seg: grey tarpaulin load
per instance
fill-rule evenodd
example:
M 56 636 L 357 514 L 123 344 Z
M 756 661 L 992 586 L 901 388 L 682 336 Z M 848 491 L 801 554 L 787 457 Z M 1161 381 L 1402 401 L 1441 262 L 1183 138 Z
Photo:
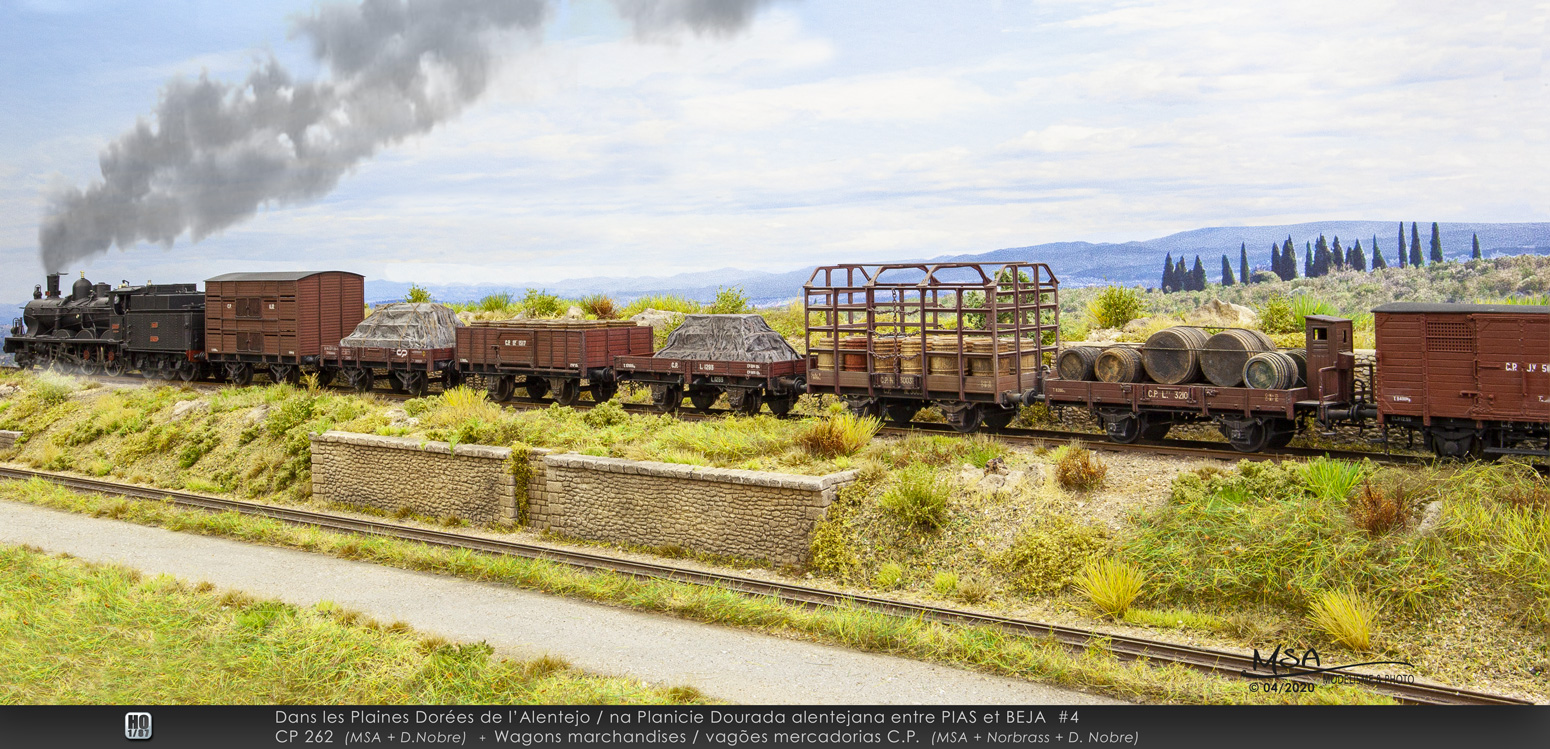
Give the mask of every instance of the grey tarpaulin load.
M 343 347 L 381 347 L 399 349 L 424 349 L 453 348 L 456 344 L 456 328 L 462 325 L 450 308 L 438 303 L 393 303 L 377 307 L 352 333 L 340 342 Z
M 668 336 L 665 346 L 654 355 L 659 358 L 702 360 L 770 362 L 794 360 L 802 358 L 761 316 L 753 314 L 731 315 L 692 314 L 686 316 L 682 324 Z

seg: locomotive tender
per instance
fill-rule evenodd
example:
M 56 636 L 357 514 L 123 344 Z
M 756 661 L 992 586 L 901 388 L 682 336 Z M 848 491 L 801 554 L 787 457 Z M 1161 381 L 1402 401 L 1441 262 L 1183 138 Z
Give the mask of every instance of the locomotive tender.
M 1304 348 L 1280 352 L 1258 332 L 1229 328 L 1209 337 L 1199 328 L 1169 328 L 1142 346 L 1060 347 L 1057 279 L 1044 263 L 848 265 L 818 268 L 804 287 L 807 354 L 798 354 L 752 316 L 699 316 L 661 351 L 652 352 L 650 329 L 615 321 L 506 321 L 457 327 L 455 347 L 418 349 L 351 345 L 364 316 L 364 278 L 340 271 L 228 274 L 207 280 L 204 294 L 193 284 L 97 285 L 81 277 L 64 296 L 58 273 L 47 276 L 2 346 L 23 367 L 191 381 L 211 377 L 245 385 L 261 372 L 274 381 L 295 383 L 308 372 L 325 385 L 337 376 L 361 392 L 384 378 L 400 391 L 421 395 L 432 381 L 448 387 L 480 374 L 497 401 L 509 399 L 520 384 L 535 399 L 551 392 L 562 404 L 574 403 L 585 388 L 597 402 L 611 398 L 624 381 L 650 386 L 657 410 L 675 412 L 686 398 L 702 411 L 724 393 L 736 412 L 786 414 L 801 392 L 838 395 L 855 411 L 905 425 L 924 407 L 937 406 L 959 432 L 1004 428 L 1025 404 L 1086 408 L 1102 423 L 1109 439 L 1120 442 L 1162 438 L 1175 423 L 1212 422 L 1234 448 L 1247 453 L 1284 445 L 1311 421 L 1323 429 L 1375 421 L 1387 441 L 1391 428 L 1405 429 L 1441 457 L 1550 456 L 1550 306 L 1394 303 L 1375 308 L 1377 361 L 1359 378 L 1350 319 L 1307 316 Z M 371 331 L 378 339 L 394 320 Z

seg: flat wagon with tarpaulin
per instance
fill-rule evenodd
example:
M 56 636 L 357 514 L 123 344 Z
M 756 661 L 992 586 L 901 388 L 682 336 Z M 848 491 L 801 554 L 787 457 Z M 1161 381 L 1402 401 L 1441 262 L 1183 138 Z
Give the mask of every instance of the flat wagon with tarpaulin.
M 661 412 L 677 411 L 686 395 L 697 410 L 705 413 L 724 393 L 733 412 L 755 415 L 766 403 L 775 416 L 785 416 L 805 389 L 806 360 L 757 314 L 727 315 L 698 314 L 689 316 L 670 334 L 663 349 L 650 356 L 622 356 L 615 359 L 615 368 L 621 378 L 650 386 L 654 406 Z
M 340 271 L 235 273 L 222 275 L 206 280 L 206 356 L 211 365 L 222 369 L 227 380 L 239 385 L 250 384 L 256 372 L 266 371 L 273 382 L 298 383 L 304 371 L 318 371 L 324 345 L 333 345 L 352 332 L 364 317 L 364 278 L 358 274 Z
M 1184 327 L 1161 331 L 1140 347 L 1111 346 L 1102 351 L 1095 367 L 1080 365 L 1085 358 L 1070 348 L 1057 357 L 1056 375 L 1044 381 L 1044 402 L 1051 407 L 1083 407 L 1103 424 L 1108 439 L 1126 444 L 1142 439 L 1163 439 L 1173 424 L 1212 421 L 1234 449 L 1248 453 L 1287 445 L 1296 434 L 1299 414 L 1308 414 L 1327 424 L 1370 416 L 1360 407 L 1367 401 L 1356 380 L 1352 321 L 1342 318 L 1312 315 L 1305 318 L 1305 348 L 1282 352 L 1256 332 L 1229 328 L 1209 337 L 1200 329 Z M 1140 362 L 1140 366 L 1104 368 L 1105 360 L 1118 361 L 1127 357 Z
M 953 428 L 962 432 L 1007 426 L 1015 417 L 1019 406 L 1038 398 L 1044 368 L 1058 348 L 1058 281 L 1046 264 L 1013 262 L 1004 264 L 940 263 L 829 266 L 817 268 L 804 286 L 809 392 L 839 395 L 855 412 L 881 416 L 895 423 L 907 423 L 927 404 L 940 408 Z
M 483 376 L 493 400 L 508 401 L 520 385 L 530 397 L 539 398 L 551 393 L 556 401 L 566 406 L 575 403 L 584 386 L 599 403 L 615 395 L 619 382 L 613 365 L 617 356 L 648 355 L 652 352 L 652 329 L 631 321 L 509 320 L 489 322 L 476 322 L 457 329 L 457 363 L 461 377 Z
M 430 383 L 439 383 L 444 390 L 457 385 L 461 377 L 456 365 L 456 331 L 461 324 L 454 312 L 444 305 L 432 303 L 393 303 L 379 306 L 348 335 L 336 344 L 325 344 L 319 370 L 320 382 L 327 383 L 337 378 L 358 392 L 367 392 L 379 380 L 386 381 L 395 392 L 407 393 L 417 397 L 425 393 Z
M 1373 309 L 1377 339 L 1377 370 L 1374 390 L 1379 422 L 1385 429 L 1396 426 L 1421 433 L 1424 442 L 1441 456 L 1460 457 L 1487 455 L 1532 455 L 1550 458 L 1550 306 L 1528 305 L 1391 303 Z

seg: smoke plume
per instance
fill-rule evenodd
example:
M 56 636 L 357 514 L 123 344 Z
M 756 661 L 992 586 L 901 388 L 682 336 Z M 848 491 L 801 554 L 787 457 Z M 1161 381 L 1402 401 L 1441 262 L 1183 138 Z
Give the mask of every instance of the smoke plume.
M 54 273 L 116 245 L 123 250 L 142 240 L 169 246 L 185 232 L 196 242 L 252 216 L 262 206 L 295 204 L 328 194 L 348 171 L 383 148 L 428 131 L 462 111 L 486 90 L 503 50 L 515 36 L 533 41 L 550 15 L 549 0 L 365 0 L 358 5 L 326 5 L 295 22 L 292 35 L 310 40 L 311 52 L 329 75 L 318 81 L 298 81 L 272 57 L 259 62 L 242 82 L 176 79 L 165 87 L 155 112 L 107 147 L 99 158 L 103 180 L 54 194 L 38 231 L 44 267 Z M 656 38 L 682 31 L 726 37 L 742 29 L 768 0 L 611 0 L 639 38 Z

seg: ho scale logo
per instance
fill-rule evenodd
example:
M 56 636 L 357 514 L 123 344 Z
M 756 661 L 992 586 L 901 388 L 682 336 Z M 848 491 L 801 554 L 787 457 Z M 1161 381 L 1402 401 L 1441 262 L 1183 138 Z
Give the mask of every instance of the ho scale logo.
M 150 714 L 146 712 L 127 712 L 125 716 L 125 723 L 124 728 L 125 738 L 131 740 L 149 740 L 152 736 L 152 719 Z

